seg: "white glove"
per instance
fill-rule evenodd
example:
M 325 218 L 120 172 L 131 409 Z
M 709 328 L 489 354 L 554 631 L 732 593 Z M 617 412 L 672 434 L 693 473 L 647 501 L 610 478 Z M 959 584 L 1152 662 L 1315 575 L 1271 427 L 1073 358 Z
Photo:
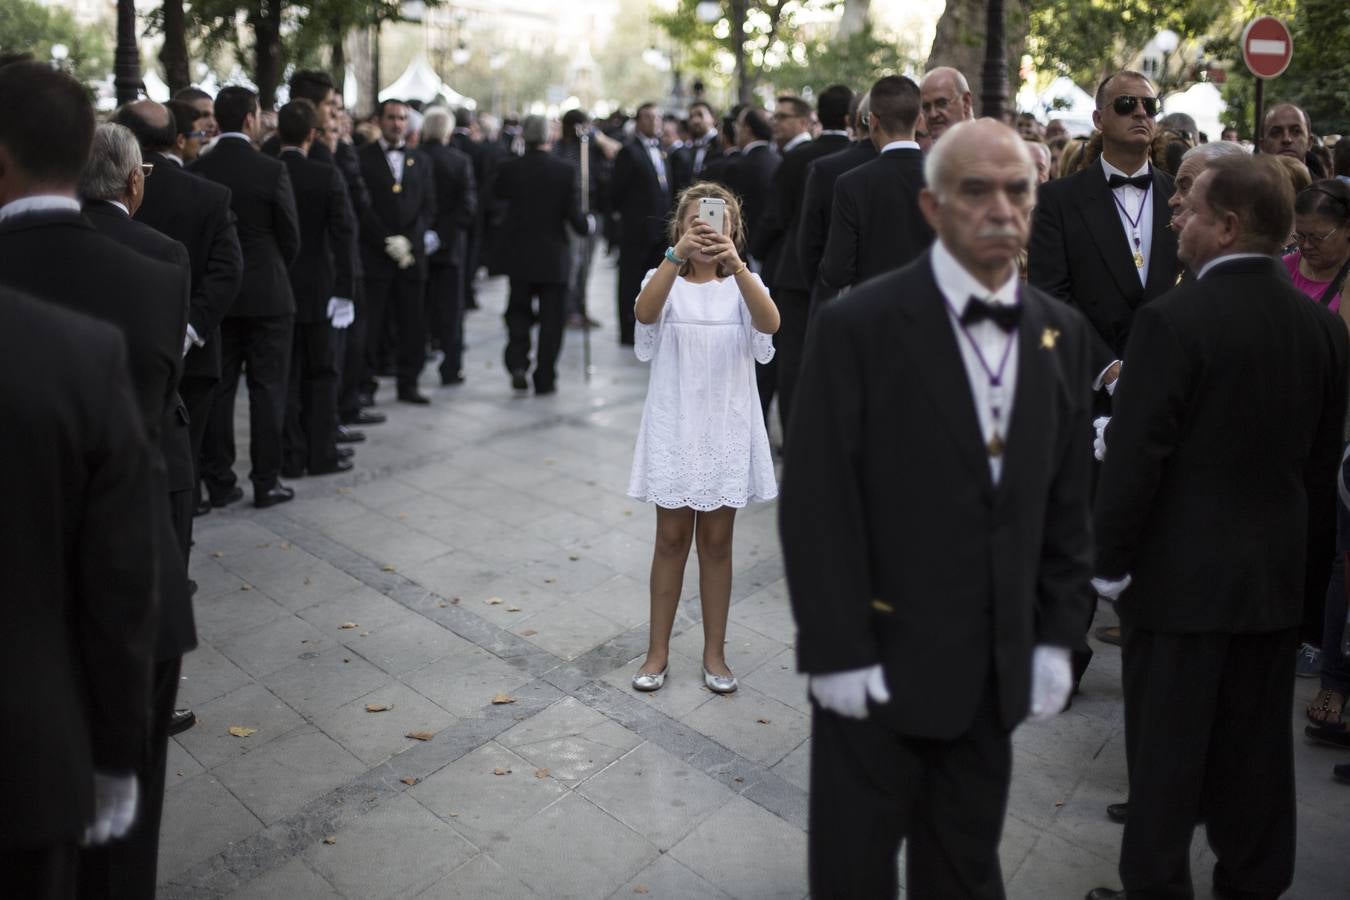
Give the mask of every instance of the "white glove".
M 182 354 L 184 357 L 193 345 L 192 337 L 188 334 L 185 334 L 182 349 Z
M 423 241 L 425 254 L 429 256 L 437 252 L 441 245 L 441 241 L 437 232 L 428 229 L 423 236 Z
M 396 262 L 400 269 L 405 269 L 414 264 L 415 260 L 411 241 L 403 235 L 391 235 L 385 239 L 385 248 L 387 255 Z
M 1096 432 L 1096 436 L 1094 440 L 1094 456 L 1097 461 L 1103 461 L 1106 454 L 1106 446 L 1105 431 L 1110 421 L 1110 417 L 1099 417 L 1093 420 L 1093 426 Z
M 138 806 L 138 782 L 135 774 L 118 775 L 100 772 L 94 772 L 94 817 L 84 833 L 84 845 L 95 846 L 107 843 L 110 839 L 124 837 L 129 831 L 135 820 Z
M 1116 580 L 1109 580 L 1099 577 L 1093 577 L 1091 583 L 1098 596 L 1113 601 L 1117 600 L 1129 586 L 1132 581 L 1132 575 L 1126 574 L 1123 578 Z
M 328 303 L 326 314 L 332 326 L 337 329 L 345 329 L 353 323 L 355 316 L 355 310 L 353 301 L 338 297 L 331 297 Z
M 587 236 L 592 236 L 596 234 L 599 228 L 598 221 L 595 215 L 587 212 L 586 217 L 588 224 Z
M 867 701 L 869 697 L 879 705 L 889 702 L 890 696 L 886 686 L 883 671 L 880 664 L 865 668 L 822 675 L 812 675 L 809 679 L 809 692 L 822 707 L 843 716 L 864 720 L 868 714 Z
M 1072 671 L 1070 651 L 1066 648 L 1038 644 L 1033 651 L 1030 715 L 1030 721 L 1037 722 L 1047 721 L 1062 711 L 1067 703 L 1072 689 Z

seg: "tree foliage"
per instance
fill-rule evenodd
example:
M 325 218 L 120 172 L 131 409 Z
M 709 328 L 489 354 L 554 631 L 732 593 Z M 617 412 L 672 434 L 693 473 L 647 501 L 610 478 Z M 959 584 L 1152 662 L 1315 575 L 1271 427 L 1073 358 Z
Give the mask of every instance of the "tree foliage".
M 106 29 L 79 25 L 67 9 L 48 7 L 31 0 L 4 0 L 0 5 L 0 54 L 30 53 L 39 61 L 51 60 L 51 47 L 60 44 L 67 48 L 68 54 L 64 65 L 77 77 L 86 82 L 104 80 L 112 69 L 111 34 Z

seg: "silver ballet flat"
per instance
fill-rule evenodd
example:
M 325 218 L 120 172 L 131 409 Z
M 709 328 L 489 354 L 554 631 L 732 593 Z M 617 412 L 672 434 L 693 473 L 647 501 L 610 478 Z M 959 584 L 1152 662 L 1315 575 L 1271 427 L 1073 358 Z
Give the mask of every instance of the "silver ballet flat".
M 735 675 L 724 676 L 712 674 L 704 667 L 703 674 L 705 685 L 710 691 L 720 694 L 727 694 L 735 692 L 738 688 L 738 683 Z
M 641 692 L 653 692 L 662 688 L 668 674 L 669 664 L 663 670 L 654 674 L 640 672 L 634 676 L 631 683 L 634 690 Z

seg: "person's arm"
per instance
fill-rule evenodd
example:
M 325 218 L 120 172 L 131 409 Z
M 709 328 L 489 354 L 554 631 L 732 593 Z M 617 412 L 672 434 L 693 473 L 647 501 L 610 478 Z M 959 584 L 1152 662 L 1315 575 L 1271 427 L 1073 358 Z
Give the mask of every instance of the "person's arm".
M 859 224 L 857 207 L 849 192 L 836 190 L 830 221 L 829 232 L 820 264 L 819 275 L 821 282 L 833 292 L 852 286 L 856 278 L 859 237 Z
M 352 264 L 350 251 L 356 239 L 354 217 L 344 179 L 335 166 L 331 171 L 329 188 L 327 225 L 330 242 L 333 252 L 335 278 L 332 293 L 336 297 L 348 300 L 353 299 L 354 293 Z
M 749 270 L 747 265 L 740 257 L 731 236 L 719 235 L 707 226 L 700 223 L 696 226 L 706 230 L 706 247 L 724 271 L 731 271 L 755 329 L 764 334 L 774 334 L 780 326 L 780 316 L 776 305 L 770 297 L 760 277 Z
M 799 223 L 796 238 L 796 250 L 803 279 L 809 288 L 816 282 L 823 254 L 830 210 L 825 198 L 817 195 L 825 193 L 821 185 L 824 179 L 817 174 L 817 167 L 813 162 L 808 168 Z
M 648 326 L 657 322 L 680 268 L 664 257 L 642 288 L 635 302 L 635 318 L 640 323 Z M 697 251 L 709 246 L 716 233 L 704 223 L 698 222 L 684 233 L 673 249 L 676 256 L 687 260 Z
M 478 210 L 478 197 L 477 186 L 471 163 L 466 157 L 459 167 L 453 182 L 456 203 L 453 224 L 459 230 L 466 231 L 471 228 Z
M 285 265 L 289 267 L 298 256 L 300 248 L 300 232 L 297 209 L 292 186 L 288 171 L 285 166 L 281 164 L 276 186 L 273 207 L 273 226 L 275 238 Z
M 193 343 L 200 345 L 205 343 L 216 330 L 238 294 L 242 282 L 243 260 L 233 212 L 230 207 L 228 189 L 223 202 L 214 210 L 208 227 L 211 235 L 202 273 L 193 298 L 188 324 L 195 334 Z

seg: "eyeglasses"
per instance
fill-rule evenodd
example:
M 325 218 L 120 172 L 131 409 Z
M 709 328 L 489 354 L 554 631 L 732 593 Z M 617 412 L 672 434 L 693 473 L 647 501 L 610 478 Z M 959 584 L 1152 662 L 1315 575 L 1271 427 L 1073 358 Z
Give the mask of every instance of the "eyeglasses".
M 144 177 L 150 177 L 154 169 L 154 164 L 146 163 L 142 163 L 140 168 Z
M 204 130 L 198 130 L 185 133 L 185 138 L 192 139 L 202 140 L 208 137 L 208 133 Z
M 1340 230 L 1340 225 L 1321 235 L 1313 235 L 1295 231 L 1293 235 L 1295 243 L 1302 247 L 1316 247 L 1334 235 Z
M 1132 114 L 1138 104 L 1142 104 L 1145 112 L 1149 117 L 1156 117 L 1159 111 L 1159 100 L 1155 97 L 1127 95 L 1119 95 L 1112 101 L 1112 108 L 1117 115 L 1125 116 Z

